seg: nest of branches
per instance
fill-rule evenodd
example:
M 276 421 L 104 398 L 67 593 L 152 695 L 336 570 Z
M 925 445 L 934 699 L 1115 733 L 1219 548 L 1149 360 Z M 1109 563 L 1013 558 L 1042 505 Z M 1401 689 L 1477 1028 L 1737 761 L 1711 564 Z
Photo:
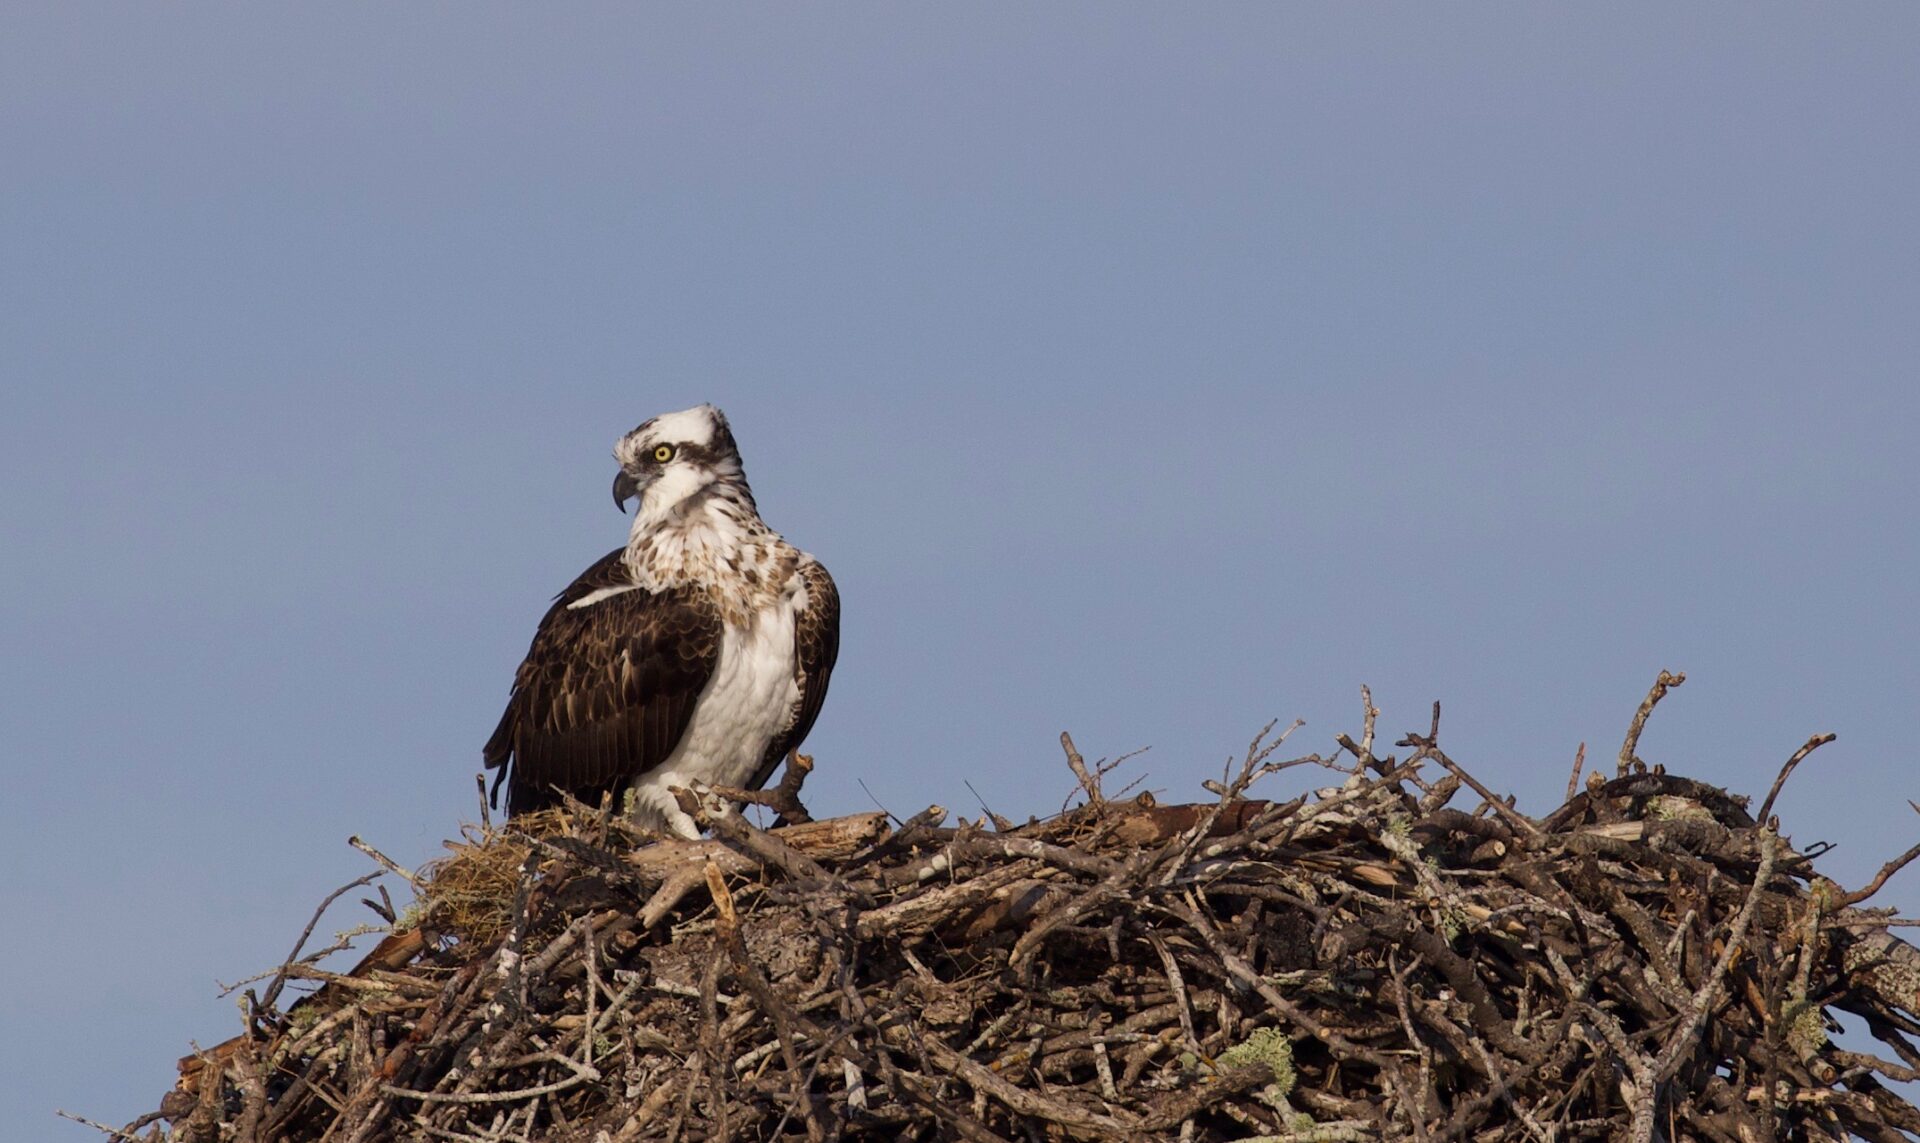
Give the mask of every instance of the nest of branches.
M 713 834 L 703 841 L 638 839 L 615 815 L 582 808 L 479 833 L 415 879 L 420 905 L 350 973 L 328 974 L 297 953 L 250 1002 L 244 1034 L 182 1060 L 182 1080 L 158 1113 L 114 1134 L 148 1140 L 811 1140 L 1908 1139 L 1920 1112 L 1886 1084 L 1920 1076 L 1920 953 L 1889 933 L 1897 918 L 1860 905 L 1917 847 L 1853 893 L 1821 878 L 1767 817 L 1774 793 L 1823 735 L 1794 755 L 1755 818 L 1740 797 L 1639 763 L 1633 748 L 1647 712 L 1675 679 L 1665 675 L 1637 716 L 1612 777 L 1595 772 L 1552 814 L 1530 818 L 1490 792 L 1438 747 L 1437 727 L 1402 738 L 1403 757 L 1375 756 L 1371 703 L 1362 737 L 1340 736 L 1338 754 L 1281 760 L 1259 740 L 1199 805 L 1112 798 L 1063 736 L 1085 803 L 1046 822 L 948 821 L 937 806 L 900 823 L 881 813 L 810 822 L 798 799 L 804 758 L 777 791 L 686 792 L 683 803 Z M 1333 770 L 1328 787 L 1285 802 L 1249 797 L 1256 780 L 1296 765 Z M 1898 1060 L 1837 1045 L 1835 1012 L 1854 1013 Z M 771 803 L 791 825 L 756 829 L 719 796 Z M 320 986 L 282 1006 L 288 980 Z

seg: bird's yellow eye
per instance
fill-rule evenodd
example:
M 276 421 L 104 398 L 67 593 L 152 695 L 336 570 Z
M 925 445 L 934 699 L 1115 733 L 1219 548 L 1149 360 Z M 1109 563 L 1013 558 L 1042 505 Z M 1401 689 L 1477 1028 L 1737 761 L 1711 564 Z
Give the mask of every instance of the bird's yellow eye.
M 675 453 L 673 446 L 665 444 L 660 444 L 653 451 L 653 458 L 656 462 L 665 463 L 671 460 Z

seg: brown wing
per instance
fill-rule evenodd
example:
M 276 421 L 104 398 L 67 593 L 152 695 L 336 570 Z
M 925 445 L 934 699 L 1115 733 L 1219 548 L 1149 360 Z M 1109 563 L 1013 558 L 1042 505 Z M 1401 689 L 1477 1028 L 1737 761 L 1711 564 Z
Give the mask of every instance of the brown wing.
M 618 549 L 589 568 L 558 597 L 541 622 L 516 676 L 508 706 L 482 753 L 488 768 L 512 766 L 508 784 L 509 816 L 557 804 L 555 786 L 590 804 L 665 761 L 678 743 L 718 659 L 722 628 L 720 615 L 703 592 L 680 590 L 658 593 L 635 587 L 574 610 L 568 606 L 595 591 L 631 584 Z
M 796 622 L 795 640 L 798 664 L 803 673 L 795 720 L 786 733 L 775 738 L 752 781 L 750 788 L 762 787 L 789 751 L 801 745 L 815 721 L 824 702 L 831 672 L 836 662 L 839 645 L 840 602 L 836 586 L 824 566 L 810 559 L 800 567 L 807 584 L 808 605 Z

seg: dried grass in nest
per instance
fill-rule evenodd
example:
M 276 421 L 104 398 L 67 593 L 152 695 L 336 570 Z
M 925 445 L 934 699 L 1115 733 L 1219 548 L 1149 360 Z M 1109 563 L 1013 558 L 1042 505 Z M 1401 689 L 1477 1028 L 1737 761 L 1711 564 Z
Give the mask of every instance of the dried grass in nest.
M 1891 913 L 1860 907 L 1920 846 L 1852 894 L 1820 877 L 1765 816 L 1787 773 L 1825 738 L 1815 738 L 1783 770 L 1756 823 L 1741 798 L 1640 764 L 1633 747 L 1666 677 L 1636 717 L 1613 778 L 1595 774 L 1554 813 L 1532 819 L 1496 798 L 1438 747 L 1437 725 L 1402 739 L 1404 758 L 1376 757 L 1370 703 L 1362 735 L 1331 756 L 1278 761 L 1260 744 L 1197 806 L 1106 799 L 1100 777 L 1065 743 L 1088 804 L 1047 822 L 946 821 L 938 807 L 894 825 L 877 813 L 809 823 L 797 797 L 804 769 L 767 795 L 796 826 L 760 831 L 707 795 L 683 801 L 715 837 L 637 846 L 618 822 L 586 813 L 541 838 L 514 828 L 476 838 L 430 874 L 423 925 L 388 937 L 351 973 L 281 1010 L 277 980 L 253 1006 L 246 1035 L 183 1062 L 181 1086 L 123 1137 L 182 1140 L 806 1140 L 1909 1139 L 1920 1116 L 1889 1084 L 1915 1079 L 1920 1060 L 1920 952 L 1891 935 Z M 1328 767 L 1335 784 L 1289 802 L 1250 799 L 1254 781 L 1291 766 Z M 1860 1015 L 1897 1061 L 1835 1044 L 1835 1011 Z
M 444 843 L 449 855 L 422 866 L 414 880 L 418 901 L 407 922 L 456 941 L 463 952 L 477 954 L 498 945 L 512 925 L 515 894 L 525 862 L 534 851 L 537 838 L 576 837 L 581 816 L 563 809 L 548 809 L 516 818 L 511 829 L 469 825 L 463 832 L 463 841 Z

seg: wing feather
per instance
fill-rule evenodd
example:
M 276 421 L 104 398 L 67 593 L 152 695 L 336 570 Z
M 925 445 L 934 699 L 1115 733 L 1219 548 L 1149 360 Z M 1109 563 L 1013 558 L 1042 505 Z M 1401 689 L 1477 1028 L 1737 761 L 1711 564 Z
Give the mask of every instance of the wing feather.
M 489 768 L 506 767 L 509 816 L 558 804 L 557 787 L 590 804 L 664 762 L 678 743 L 718 659 L 722 618 L 703 591 L 681 590 L 654 593 L 635 586 L 576 609 L 568 606 L 592 593 L 631 584 L 618 549 L 591 566 L 555 600 L 538 627 L 527 656 L 518 669 L 509 702 L 482 755 Z

